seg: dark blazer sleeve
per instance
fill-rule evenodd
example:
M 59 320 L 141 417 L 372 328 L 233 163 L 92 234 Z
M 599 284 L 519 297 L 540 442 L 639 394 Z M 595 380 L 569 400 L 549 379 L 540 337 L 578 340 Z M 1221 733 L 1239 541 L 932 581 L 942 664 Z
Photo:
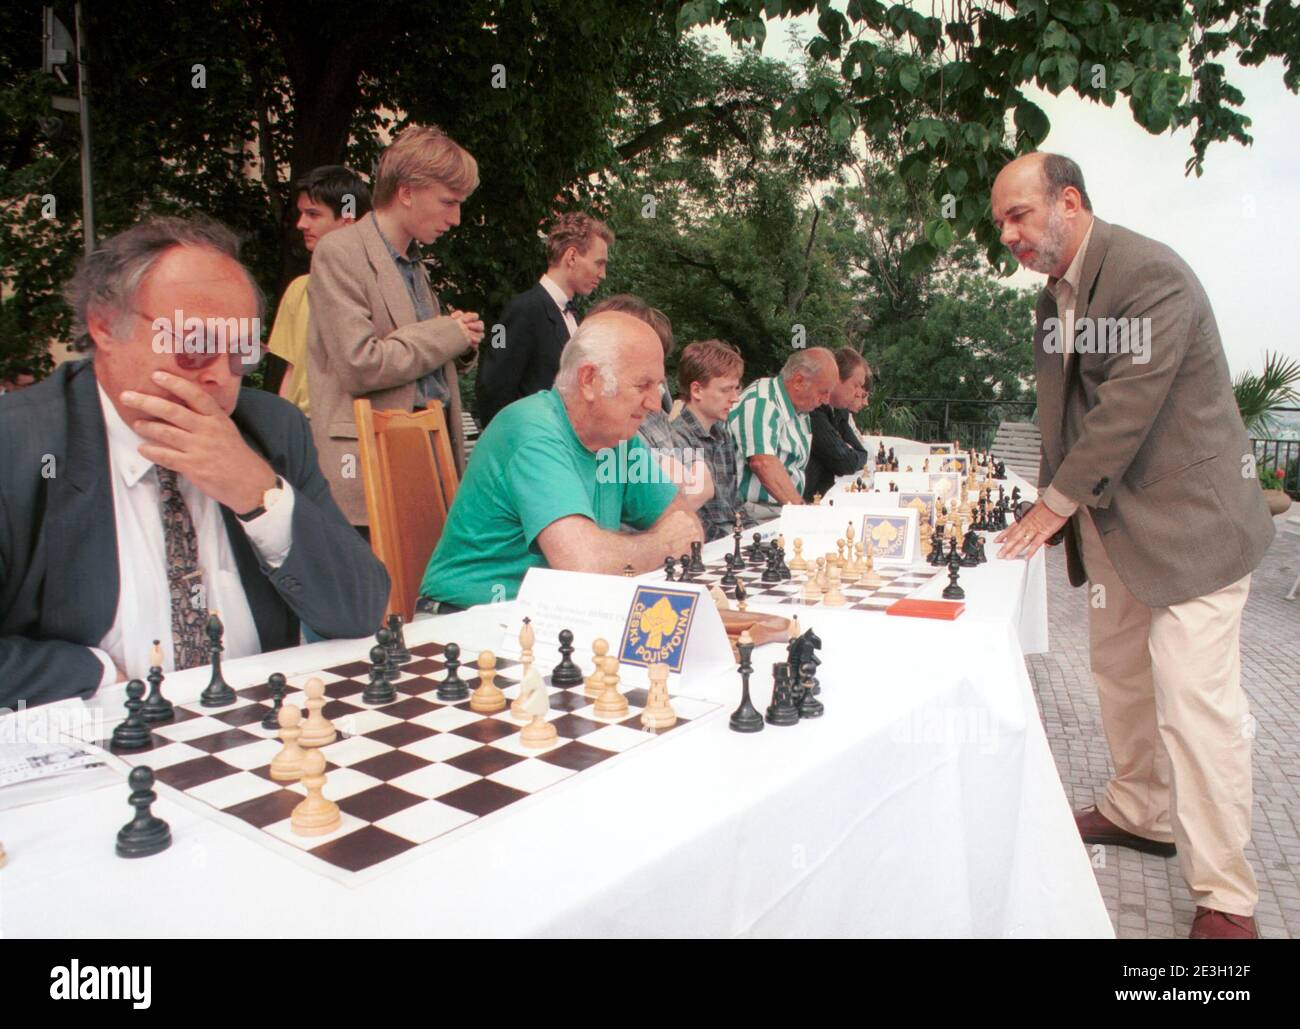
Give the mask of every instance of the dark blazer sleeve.
M 833 476 L 846 475 L 862 469 L 866 460 L 866 452 L 849 446 L 829 417 L 822 409 L 816 409 L 810 417 L 812 432 L 812 454 L 822 466 Z
M 284 457 L 276 471 L 290 483 L 295 493 L 290 552 L 280 568 L 262 567 L 262 573 L 300 620 L 325 638 L 348 638 L 368 636 L 380 627 L 391 587 L 389 574 L 360 535 L 343 517 L 319 468 L 317 454 L 306 419 L 291 405 L 277 405 L 277 419 L 283 422 Z
M 549 323 L 541 306 L 535 289 L 512 298 L 502 313 L 499 323 L 504 331 L 500 347 L 494 345 L 496 338 L 495 327 L 490 328 L 479 350 L 479 363 L 476 382 L 476 411 L 482 430 L 500 410 L 521 397 L 521 382 L 538 349 L 544 342 L 543 333 L 549 332 Z
M 100 660 L 88 647 L 57 639 L 33 639 L 8 634 L 0 638 L 0 707 L 13 710 L 21 699 L 29 706 L 75 697 L 89 697 L 95 693 L 103 676 L 104 667 Z M 0 495 L 0 592 L 7 592 L 10 576 L 15 572 L 6 556 L 10 554 L 16 536 L 9 521 L 11 513 Z

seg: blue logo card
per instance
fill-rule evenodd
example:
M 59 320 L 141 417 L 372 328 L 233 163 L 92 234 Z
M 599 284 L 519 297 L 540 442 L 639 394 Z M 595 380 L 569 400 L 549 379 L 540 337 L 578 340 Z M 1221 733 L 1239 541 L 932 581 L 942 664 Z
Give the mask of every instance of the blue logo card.
M 636 588 L 619 651 L 620 661 L 641 667 L 664 662 L 672 672 L 681 672 L 690 630 L 700 594 L 648 585 Z

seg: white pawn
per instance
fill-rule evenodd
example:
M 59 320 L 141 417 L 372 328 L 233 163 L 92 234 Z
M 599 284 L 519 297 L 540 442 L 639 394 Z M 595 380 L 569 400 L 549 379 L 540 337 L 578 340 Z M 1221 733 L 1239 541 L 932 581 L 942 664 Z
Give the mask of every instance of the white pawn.
M 840 567 L 834 566 L 829 569 L 828 577 L 829 583 L 828 590 L 824 598 L 824 603 L 828 606 L 837 607 L 846 604 L 846 599 L 840 588 L 841 578 Z
M 306 698 L 305 705 L 308 711 L 308 716 L 302 727 L 299 743 L 301 747 L 314 748 L 329 745 L 336 741 L 337 733 L 331 722 L 323 716 L 322 710 L 326 702 L 324 698 L 324 685 L 320 679 L 313 677 L 302 687 Z
M 594 708 L 596 715 L 607 718 L 618 718 L 627 714 L 629 707 L 627 699 L 619 692 L 618 658 L 612 655 L 604 657 L 604 689 L 596 701 Z
M 298 781 L 302 774 L 302 763 L 305 753 L 298 742 L 301 732 L 300 724 L 301 712 L 294 704 L 284 704 L 279 712 L 278 721 L 280 728 L 279 734 L 284 746 L 271 761 L 270 774 L 273 781 L 286 782 Z
M 593 641 L 592 648 L 594 660 L 594 671 L 585 679 L 584 688 L 585 696 L 592 699 L 598 698 L 604 689 L 604 659 L 608 652 L 610 646 L 604 638 L 598 638 Z
M 294 808 L 291 814 L 291 829 L 294 834 L 305 836 L 325 835 L 337 829 L 342 822 L 338 805 L 324 797 L 322 792 L 326 779 L 324 772 L 325 759 L 318 749 L 307 752 L 303 760 L 303 772 L 302 781 L 307 791 L 307 797 Z

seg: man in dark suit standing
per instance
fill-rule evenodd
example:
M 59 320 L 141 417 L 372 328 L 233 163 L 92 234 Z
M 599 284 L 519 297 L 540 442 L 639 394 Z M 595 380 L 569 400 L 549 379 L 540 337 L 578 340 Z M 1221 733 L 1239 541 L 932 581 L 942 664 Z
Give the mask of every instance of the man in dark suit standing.
M 490 344 L 481 346 L 476 384 L 476 413 L 482 430 L 500 410 L 515 400 L 552 387 L 558 369 L 562 350 L 579 325 L 573 298 L 590 294 L 605 278 L 608 261 L 608 248 L 615 240 L 614 234 L 604 223 L 584 213 L 561 214 L 548 233 L 546 244 L 548 267 L 537 284 L 508 302 L 497 325 L 489 333 Z
M 1063 528 L 1071 584 L 1088 584 L 1091 664 L 1115 772 L 1095 807 L 1075 814 L 1083 840 L 1177 857 L 1197 906 L 1192 938 L 1254 938 L 1257 884 L 1245 852 L 1252 824 L 1251 718 L 1240 680 L 1239 630 L 1251 576 L 1273 538 L 1274 528 L 1254 473 L 1253 452 L 1231 390 L 1227 364 L 1208 296 L 1188 265 L 1165 245 L 1094 217 L 1078 164 L 1058 155 L 1029 154 L 1003 168 L 992 189 L 992 212 L 1003 242 L 1024 266 L 1050 276 L 1037 304 L 1034 352 L 1042 443 L 1039 500 L 1026 517 L 1000 535 L 1001 557 L 1029 556 Z
M 241 388 L 242 374 L 258 365 L 261 295 L 241 263 L 234 234 L 211 220 L 163 218 L 123 231 L 85 259 L 67 290 L 80 346 L 93 348 L 92 358 L 63 364 L 46 381 L 0 402 L 0 433 L 8 452 L 0 468 L 0 707 L 90 695 L 100 687 L 147 674 L 152 641 L 160 640 L 165 670 L 191 667 L 208 659 L 203 630 L 210 610 L 218 610 L 225 626 L 224 653 L 232 658 L 298 644 L 300 622 L 326 637 L 367 636 L 380 622 L 390 588 L 388 575 L 338 510 L 318 466 L 308 423 L 295 406 L 266 392 Z

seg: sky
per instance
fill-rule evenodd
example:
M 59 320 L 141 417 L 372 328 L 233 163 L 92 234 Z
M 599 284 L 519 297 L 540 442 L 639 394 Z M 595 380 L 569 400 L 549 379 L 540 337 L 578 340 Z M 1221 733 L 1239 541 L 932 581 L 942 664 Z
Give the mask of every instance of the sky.
M 1191 128 L 1154 137 L 1134 122 L 1125 98 L 1109 109 L 1069 93 L 1056 97 L 1031 87 L 1025 93 L 1046 112 L 1053 126 L 1042 148 L 1070 156 L 1081 165 L 1096 216 L 1168 244 L 1185 259 L 1201 281 L 1211 299 L 1231 372 L 1261 369 L 1266 348 L 1300 360 L 1300 337 L 1286 313 L 1286 299 L 1300 296 L 1295 247 L 1300 231 L 1300 99 L 1282 84 L 1280 61 L 1246 69 L 1227 59 L 1227 78 L 1246 95 L 1243 111 L 1251 120 L 1252 147 L 1229 141 L 1210 145 L 1202 177 L 1184 176 L 1184 164 L 1191 155 Z M 815 34 L 815 15 L 769 23 L 763 55 L 792 62 L 797 58 L 787 38 L 787 25 L 798 24 L 805 40 Z M 720 26 L 697 31 L 725 54 L 732 46 Z M 1038 288 L 1045 277 L 1022 269 L 1008 279 L 1008 284 Z

